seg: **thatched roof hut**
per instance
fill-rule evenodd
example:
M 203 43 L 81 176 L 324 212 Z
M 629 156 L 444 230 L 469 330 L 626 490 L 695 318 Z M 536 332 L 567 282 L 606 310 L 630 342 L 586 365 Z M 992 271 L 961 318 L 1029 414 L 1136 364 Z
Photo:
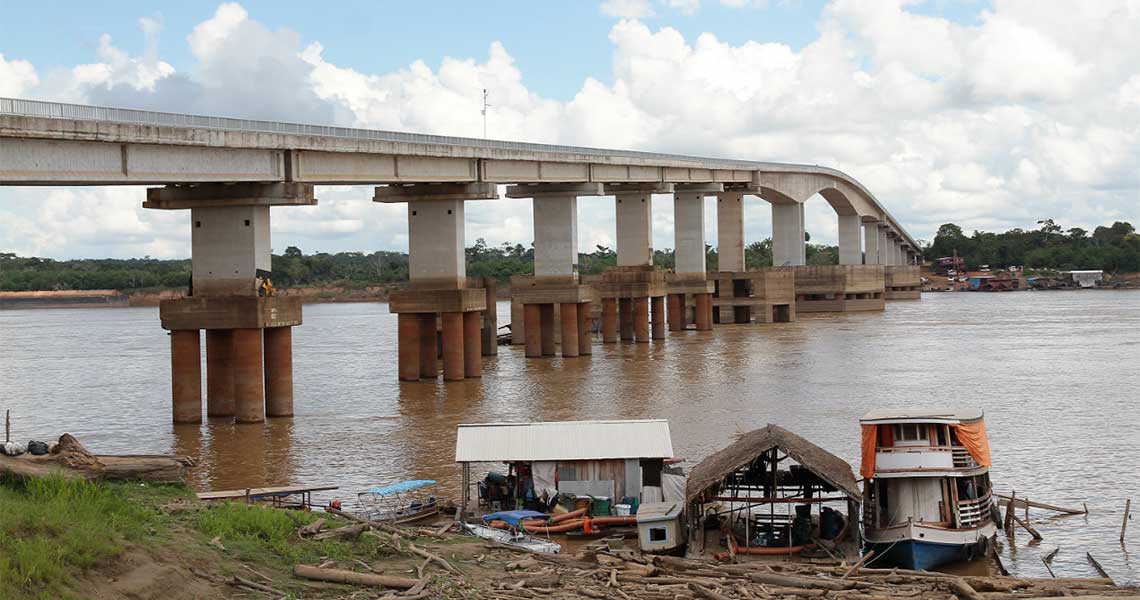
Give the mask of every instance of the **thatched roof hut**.
M 760 455 L 774 448 L 778 448 L 811 472 L 855 501 L 862 501 L 850 464 L 802 437 L 775 425 L 769 425 L 740 436 L 734 443 L 706 458 L 691 470 L 686 487 L 686 501 L 691 502 L 711 487 L 720 485 L 726 476 L 754 461 Z

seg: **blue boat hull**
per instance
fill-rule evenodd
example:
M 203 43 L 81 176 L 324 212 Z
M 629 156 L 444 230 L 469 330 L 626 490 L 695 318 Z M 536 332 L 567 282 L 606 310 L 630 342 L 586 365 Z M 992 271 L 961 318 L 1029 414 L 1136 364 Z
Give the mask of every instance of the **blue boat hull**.
M 877 566 L 889 564 L 908 569 L 921 570 L 928 570 L 946 563 L 971 559 L 978 555 L 976 543 L 964 544 L 946 544 L 915 540 L 902 540 L 895 543 L 872 543 L 867 545 L 867 550 L 874 550 L 879 558 L 873 559 Z

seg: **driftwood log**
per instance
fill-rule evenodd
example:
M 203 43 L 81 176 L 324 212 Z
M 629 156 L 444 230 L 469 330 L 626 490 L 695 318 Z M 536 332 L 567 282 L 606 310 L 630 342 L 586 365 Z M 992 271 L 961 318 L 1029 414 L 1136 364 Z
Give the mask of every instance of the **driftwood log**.
M 323 568 L 307 565 L 294 565 L 294 573 L 295 577 L 318 581 L 373 586 L 405 590 L 410 589 L 419 584 L 419 580 L 402 577 L 365 573 L 360 573 L 339 569 Z
M 93 455 L 75 438 L 69 434 L 63 434 L 52 453 L 42 456 L 22 455 L 18 457 L 0 456 L 0 472 L 22 479 L 50 477 L 54 476 L 69 479 L 124 481 L 142 481 L 160 483 L 178 483 L 183 481 L 187 467 L 192 466 L 194 462 L 190 458 L 167 455 Z

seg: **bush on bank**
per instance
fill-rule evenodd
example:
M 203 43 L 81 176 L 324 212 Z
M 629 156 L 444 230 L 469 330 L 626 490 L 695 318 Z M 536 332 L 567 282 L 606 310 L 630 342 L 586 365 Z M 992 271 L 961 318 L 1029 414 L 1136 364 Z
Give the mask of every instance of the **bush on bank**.
M 331 528 L 346 524 L 328 516 L 239 503 L 196 503 L 193 492 L 184 486 L 101 482 L 57 478 L 20 480 L 0 478 L 0 598 L 58 599 L 87 597 L 92 574 L 97 582 L 116 572 L 117 562 L 128 550 L 188 566 L 207 564 L 212 575 L 249 575 L 241 563 L 278 576 L 277 581 L 287 581 L 293 565 L 300 562 L 313 563 L 323 560 L 381 559 L 389 556 L 378 540 L 366 536 L 351 542 L 301 540 L 296 534 L 297 529 L 321 516 L 329 519 Z M 176 503 L 185 508 L 178 510 L 165 508 Z

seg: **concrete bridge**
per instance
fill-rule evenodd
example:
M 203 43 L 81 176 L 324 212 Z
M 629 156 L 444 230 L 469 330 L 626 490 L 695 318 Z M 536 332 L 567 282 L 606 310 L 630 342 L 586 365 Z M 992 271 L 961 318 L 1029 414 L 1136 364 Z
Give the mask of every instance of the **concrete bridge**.
M 603 342 L 663 340 L 666 330 L 710 329 L 714 323 L 792 321 L 797 311 L 882 310 L 884 299 L 918 297 L 918 245 L 868 189 L 844 173 L 824 167 L 426 135 L 118 109 L 0 98 L 0 185 L 149 185 L 144 208 L 190 211 L 193 263 L 191 297 L 161 303 L 161 325 L 171 332 L 174 421 L 198 422 L 201 418 L 200 330 L 206 331 L 207 414 L 249 422 L 293 414 L 291 327 L 302 323 L 300 302 L 264 293 L 262 283 L 271 276 L 270 207 L 315 204 L 314 185 L 376 185 L 373 201 L 407 203 L 410 275 L 408 288 L 392 295 L 390 310 L 398 315 L 399 379 L 435 379 L 441 370 L 448 381 L 481 375 L 481 356 L 495 353 L 494 286 L 467 278 L 465 270 L 464 202 L 499 199 L 499 185 L 506 185 L 506 198 L 532 198 L 534 210 L 534 275 L 511 280 L 513 339 L 532 357 L 590 354 L 592 321 L 600 317 Z M 596 278 L 578 275 L 577 197 L 614 196 L 617 227 L 617 267 Z M 835 209 L 839 227 L 839 266 L 805 266 L 804 202 L 818 193 Z M 743 196 L 755 195 L 771 203 L 774 268 L 747 271 L 744 263 Z M 653 194 L 674 195 L 676 267 L 670 274 L 652 264 L 651 219 Z M 705 263 L 704 197 L 717 197 L 719 271 L 709 273 Z

